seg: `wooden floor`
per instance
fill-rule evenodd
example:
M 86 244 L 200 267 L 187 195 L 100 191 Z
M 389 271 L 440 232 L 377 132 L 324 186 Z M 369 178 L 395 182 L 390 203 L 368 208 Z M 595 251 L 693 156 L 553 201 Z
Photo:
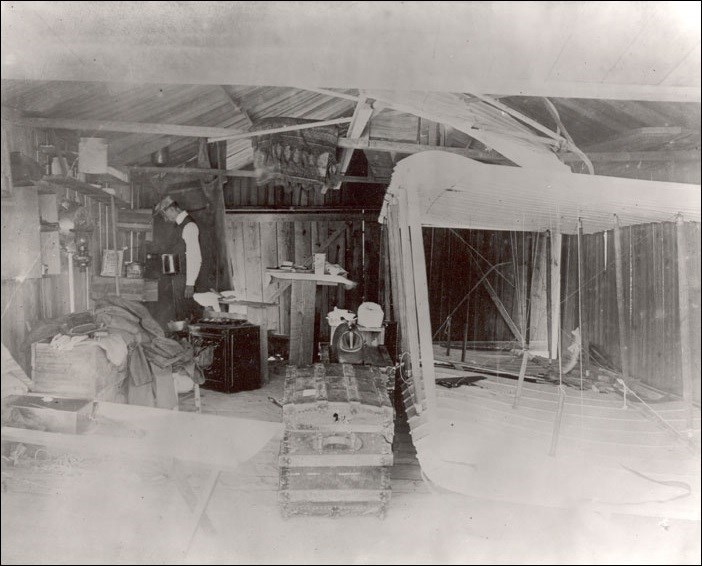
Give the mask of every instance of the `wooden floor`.
M 598 514 L 508 503 L 447 492 L 423 479 L 402 407 L 396 407 L 392 499 L 384 521 L 371 517 L 303 517 L 282 518 L 277 501 L 279 436 L 271 439 L 260 452 L 234 470 L 221 473 L 206 511 L 212 529 L 201 524 L 189 546 L 190 508 L 175 486 L 173 471 L 166 462 L 139 465 L 128 461 L 116 465 L 66 454 L 49 462 L 30 453 L 23 461 L 28 465 L 14 469 L 10 461 L 3 459 L 2 534 L 2 564 L 130 564 L 295 564 L 364 564 L 609 563 L 699 563 L 699 522 Z M 272 367 L 271 381 L 259 390 L 228 395 L 202 389 L 202 410 L 208 414 L 282 422 L 282 410 L 268 397 L 282 401 L 284 372 Z M 187 465 L 183 475 L 195 494 L 207 484 L 208 471 L 204 466 Z M 195 411 L 192 393 L 180 398 L 180 411 Z
M 201 398 L 202 412 L 226 416 L 230 416 L 275 422 L 282 422 L 282 409 L 269 398 L 282 402 L 285 371 L 285 365 L 271 365 L 270 370 L 270 382 L 258 390 L 227 394 L 201 389 Z M 406 414 L 398 397 L 394 399 L 396 414 L 393 447 L 394 462 L 391 474 L 393 498 L 400 497 L 404 493 L 427 493 L 429 489 L 422 477 L 421 470 L 412 441 Z M 252 461 L 242 465 L 243 470 L 230 478 L 225 477 L 223 482 L 238 483 L 245 486 L 251 481 L 252 487 L 256 489 L 266 488 L 277 491 L 278 481 L 277 458 L 280 439 L 275 437 Z M 194 411 L 195 407 L 193 393 L 181 395 L 180 410 Z
M 569 386 L 560 389 L 557 384 L 538 380 L 525 381 L 520 389 L 515 377 L 482 376 L 477 373 L 437 369 L 437 410 L 438 432 L 430 436 L 420 418 L 412 418 L 414 438 L 426 476 L 444 487 L 467 495 L 486 496 L 506 501 L 567 507 L 585 501 L 594 508 L 699 520 L 701 498 L 699 453 L 701 416 L 699 407 L 692 407 L 692 419 L 682 401 L 663 400 L 647 403 L 629 396 L 626 400 L 619 392 Z M 505 358 L 501 367 L 510 367 Z

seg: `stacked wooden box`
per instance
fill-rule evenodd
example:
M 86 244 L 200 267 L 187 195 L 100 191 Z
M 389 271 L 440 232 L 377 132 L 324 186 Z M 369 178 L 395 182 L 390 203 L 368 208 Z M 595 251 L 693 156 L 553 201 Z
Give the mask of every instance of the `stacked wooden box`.
M 48 342 L 40 342 L 32 344 L 32 391 L 67 397 L 75 397 L 115 402 L 120 400 L 120 389 L 127 375 L 125 368 L 118 368 L 109 361 L 104 350 L 93 341 L 79 344 L 69 350 L 54 349 Z
M 284 517 L 296 514 L 335 516 L 376 514 L 384 517 L 390 498 L 390 468 L 393 462 L 392 447 L 394 428 L 394 410 L 386 390 L 385 378 L 376 367 L 321 363 L 305 367 L 288 366 L 286 374 L 283 413 L 285 431 L 279 455 L 280 484 L 279 489 L 279 500 Z
M 158 280 L 152 280 L 140 278 L 133 278 L 120 277 L 120 294 L 121 298 L 131 300 L 146 302 L 153 302 L 158 301 Z M 114 277 L 93 276 L 92 280 L 91 297 L 96 300 L 103 297 L 116 294 L 115 279 Z

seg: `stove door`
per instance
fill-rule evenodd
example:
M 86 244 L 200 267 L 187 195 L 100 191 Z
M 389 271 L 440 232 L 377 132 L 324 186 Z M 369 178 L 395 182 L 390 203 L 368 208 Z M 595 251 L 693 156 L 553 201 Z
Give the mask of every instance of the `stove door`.
M 212 333 L 194 330 L 191 327 L 190 337 L 190 341 L 194 348 L 196 355 L 205 348 L 212 347 L 212 361 L 209 367 L 202 370 L 205 378 L 205 383 L 201 386 L 204 388 L 220 391 L 228 393 L 233 392 L 232 376 L 228 370 L 231 366 L 229 359 L 230 353 L 228 345 L 227 333 Z

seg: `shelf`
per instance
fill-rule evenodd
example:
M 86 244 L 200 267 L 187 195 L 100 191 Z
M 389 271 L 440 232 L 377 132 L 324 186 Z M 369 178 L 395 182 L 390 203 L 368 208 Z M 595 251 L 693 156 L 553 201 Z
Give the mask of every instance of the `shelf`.
M 107 204 L 111 204 L 111 198 L 114 198 L 116 207 L 120 209 L 129 209 L 129 203 L 100 189 L 72 177 L 67 177 L 59 175 L 51 175 L 49 176 L 44 176 L 41 181 L 38 181 L 34 184 L 39 188 L 49 186 L 65 188 L 77 191 L 79 193 L 90 197 L 99 202 Z
M 347 289 L 351 289 L 358 284 L 344 277 L 338 275 L 320 274 L 316 274 L 313 272 L 302 272 L 298 271 L 294 272 L 285 270 L 273 269 L 267 269 L 268 274 L 275 278 L 282 279 L 304 281 L 316 281 L 318 285 L 330 285 L 343 284 Z

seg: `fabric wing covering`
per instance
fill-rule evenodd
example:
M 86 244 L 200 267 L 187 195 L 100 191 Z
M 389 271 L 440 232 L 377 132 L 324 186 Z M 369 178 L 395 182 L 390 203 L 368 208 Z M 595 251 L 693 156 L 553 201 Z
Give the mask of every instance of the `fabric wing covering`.
M 535 232 L 549 230 L 564 233 L 576 233 L 581 217 L 585 234 L 604 231 L 613 228 L 615 213 L 623 226 L 653 222 L 674 221 L 679 213 L 685 221 L 700 222 L 700 185 L 653 181 L 570 173 L 557 170 L 490 165 L 447 152 L 427 151 L 410 156 L 396 164 L 388 191 L 413 190 L 419 193 L 421 225 L 492 230 L 529 231 Z

